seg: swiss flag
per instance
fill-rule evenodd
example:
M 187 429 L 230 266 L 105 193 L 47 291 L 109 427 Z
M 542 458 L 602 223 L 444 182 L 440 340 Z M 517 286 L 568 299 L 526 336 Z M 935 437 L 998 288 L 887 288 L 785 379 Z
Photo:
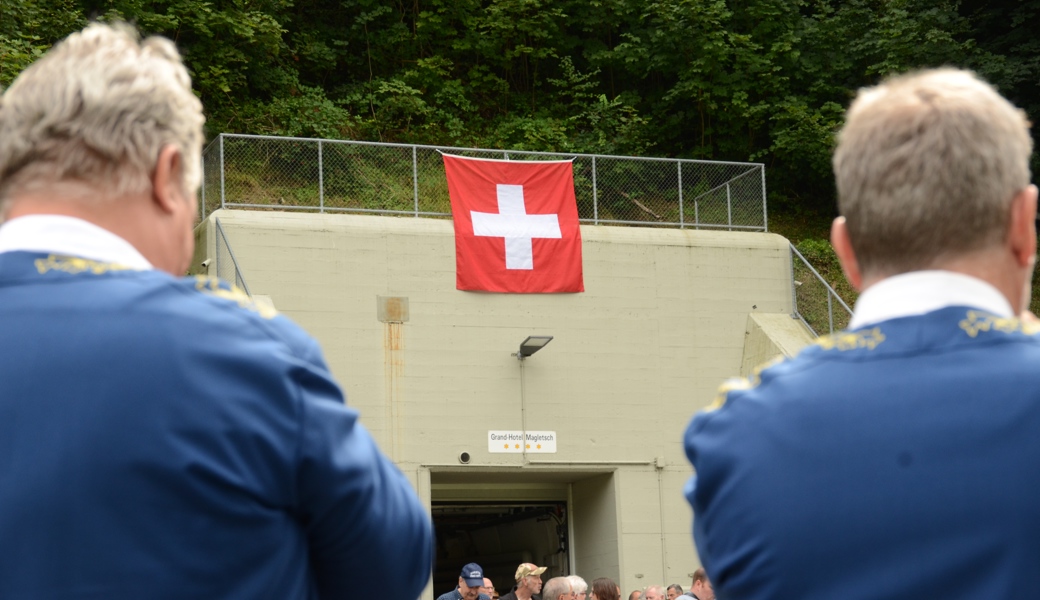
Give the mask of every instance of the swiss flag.
M 444 154 L 444 159 L 455 230 L 457 269 L 457 289 L 520 293 L 584 292 L 582 269 L 581 239 L 574 187 L 572 161 L 519 161 L 474 159 Z

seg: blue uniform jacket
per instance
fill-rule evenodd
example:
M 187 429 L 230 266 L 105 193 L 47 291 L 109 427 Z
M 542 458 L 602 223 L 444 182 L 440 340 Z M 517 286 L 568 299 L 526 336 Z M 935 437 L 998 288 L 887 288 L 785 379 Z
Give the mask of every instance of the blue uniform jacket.
M 414 600 L 428 581 L 433 536 L 428 516 L 403 474 L 382 455 L 333 380 L 314 341 L 293 324 L 211 278 L 176 279 L 157 271 L 131 271 L 89 260 L 23 252 L 0 253 L 0 563 L 0 599 L 273 599 L 356 598 L 374 572 L 394 584 L 382 590 L 384 598 Z
M 794 358 L 761 370 L 748 379 L 727 384 L 713 407 L 695 416 L 685 434 L 685 449 L 696 471 L 685 492 L 694 509 L 694 535 L 699 554 L 720 599 L 780 599 L 827 600 L 955 598 L 1031 598 L 1040 590 L 1040 347 L 1036 327 L 963 307 L 950 307 L 922 316 L 896 319 L 823 338 Z

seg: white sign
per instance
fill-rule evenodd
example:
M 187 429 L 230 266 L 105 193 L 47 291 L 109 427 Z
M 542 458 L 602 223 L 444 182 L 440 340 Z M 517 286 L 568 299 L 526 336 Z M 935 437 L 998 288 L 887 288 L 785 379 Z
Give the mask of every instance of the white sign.
M 526 441 L 522 431 L 493 431 L 488 431 L 488 452 L 493 453 L 521 453 L 525 451 L 529 453 L 557 453 L 556 441 L 557 437 L 555 431 L 526 431 Z

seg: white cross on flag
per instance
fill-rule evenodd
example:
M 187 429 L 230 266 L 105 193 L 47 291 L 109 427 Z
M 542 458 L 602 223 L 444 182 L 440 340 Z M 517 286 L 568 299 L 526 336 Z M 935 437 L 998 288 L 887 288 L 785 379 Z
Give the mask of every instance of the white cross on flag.
M 457 289 L 499 292 L 526 293 L 583 292 L 581 239 L 574 187 L 572 161 L 519 161 L 474 159 L 443 154 L 455 229 L 457 269 Z

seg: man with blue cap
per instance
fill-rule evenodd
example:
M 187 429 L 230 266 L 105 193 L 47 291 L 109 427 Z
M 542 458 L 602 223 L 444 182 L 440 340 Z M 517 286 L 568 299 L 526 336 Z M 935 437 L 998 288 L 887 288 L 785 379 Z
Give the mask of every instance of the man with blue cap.
M 484 583 L 484 573 L 482 567 L 476 563 L 468 563 L 462 568 L 456 589 L 439 596 L 436 600 L 490 600 L 489 596 L 485 594 L 483 589 Z

